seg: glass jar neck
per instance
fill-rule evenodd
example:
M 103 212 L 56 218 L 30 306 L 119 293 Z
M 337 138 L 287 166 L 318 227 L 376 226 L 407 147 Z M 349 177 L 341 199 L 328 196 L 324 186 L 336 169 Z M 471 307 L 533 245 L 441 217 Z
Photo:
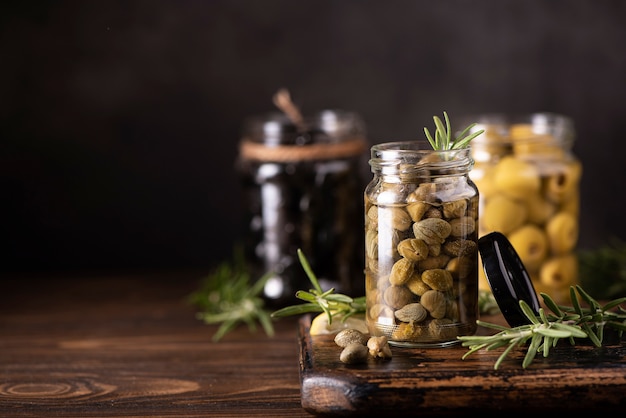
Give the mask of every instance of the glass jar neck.
M 244 123 L 242 137 L 252 142 L 269 146 L 288 145 L 332 144 L 365 137 L 365 124 L 359 115 L 355 113 L 341 110 L 324 110 L 309 116 L 305 117 L 301 126 L 297 126 L 284 114 L 276 112 L 249 118 Z
M 285 163 L 296 163 L 308 161 L 324 161 L 346 159 L 359 157 L 367 148 L 364 122 L 356 113 L 338 110 L 325 110 L 304 119 L 303 123 L 296 125 L 283 114 L 275 113 L 249 118 L 245 123 L 239 146 L 239 158 L 245 161 L 251 161 Z
M 471 153 L 470 148 L 440 151 L 432 149 L 427 141 L 404 141 L 384 143 L 375 145 L 371 148 L 371 159 L 368 161 L 375 176 L 383 176 L 387 181 L 409 183 L 435 177 L 442 177 L 467 175 L 472 168 L 474 163 Z

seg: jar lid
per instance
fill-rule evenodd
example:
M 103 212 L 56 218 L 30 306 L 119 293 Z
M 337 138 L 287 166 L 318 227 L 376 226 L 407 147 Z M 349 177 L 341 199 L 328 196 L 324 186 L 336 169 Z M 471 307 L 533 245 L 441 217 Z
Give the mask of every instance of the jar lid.
M 482 260 L 484 271 L 497 303 L 505 319 L 511 327 L 529 324 L 530 322 L 519 305 L 519 300 L 524 300 L 537 315 L 539 315 L 540 304 L 530 277 L 517 253 L 506 237 L 501 232 L 492 232 L 478 239 L 478 247 Z

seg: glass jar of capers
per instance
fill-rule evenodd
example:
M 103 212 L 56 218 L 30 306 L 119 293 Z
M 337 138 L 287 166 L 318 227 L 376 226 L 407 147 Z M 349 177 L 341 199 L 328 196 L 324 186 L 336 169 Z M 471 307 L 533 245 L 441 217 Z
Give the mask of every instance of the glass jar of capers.
M 478 222 L 479 196 L 478 189 L 468 175 L 473 165 L 470 148 L 434 151 L 425 140 L 377 144 L 372 147 L 370 163 L 373 178 L 364 192 L 365 212 L 365 232 L 366 320 L 372 336 L 386 336 L 392 345 L 413 347 L 426 346 L 447 346 L 459 342 L 456 336 L 475 334 L 478 311 Z
M 569 287 L 578 283 L 578 262 L 575 250 L 578 238 L 579 220 L 579 184 L 582 172 L 582 165 L 572 152 L 575 133 L 571 119 L 563 115 L 548 113 L 535 113 L 521 116 L 498 114 L 475 116 L 470 119 L 477 122 L 474 129 L 484 129 L 484 133 L 472 142 L 472 153 L 476 164 L 469 175 L 481 190 L 480 203 L 479 235 L 483 235 L 493 231 L 501 232 L 508 238 L 523 262 L 537 292 L 545 292 L 558 302 L 569 301 Z M 489 289 L 482 270 L 480 268 L 479 284 L 481 288 Z

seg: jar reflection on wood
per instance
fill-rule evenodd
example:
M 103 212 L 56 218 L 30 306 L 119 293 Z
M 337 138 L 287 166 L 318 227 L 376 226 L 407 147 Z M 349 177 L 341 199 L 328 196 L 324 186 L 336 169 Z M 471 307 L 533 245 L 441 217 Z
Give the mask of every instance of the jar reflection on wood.
M 303 126 L 297 126 L 282 114 L 271 114 L 250 118 L 245 123 L 237 165 L 241 174 L 246 208 L 245 254 L 255 278 L 271 271 L 274 275 L 267 281 L 263 294 L 268 303 L 276 307 L 285 306 L 296 302 L 295 291 L 311 289 L 311 284 L 298 259 L 297 250 L 302 250 L 324 289 L 333 288 L 345 294 L 362 294 L 362 240 L 361 193 L 364 183 L 361 176 L 364 152 L 367 148 L 364 122 L 357 114 L 340 110 L 326 110 L 305 119 Z
M 385 335 L 393 345 L 410 346 L 447 346 L 458 342 L 457 336 L 475 334 L 478 314 L 478 250 L 477 246 L 478 190 L 468 175 L 473 163 L 468 148 L 445 151 L 434 151 L 426 141 L 384 143 L 372 146 L 370 164 L 374 177 L 365 190 L 366 318 L 371 335 Z
M 558 302 L 563 303 L 569 301 L 569 287 L 578 283 L 578 262 L 575 251 L 578 239 L 579 219 L 579 185 L 583 166 L 572 153 L 574 130 L 572 121 L 563 115 L 543 113 L 516 116 L 500 114 L 484 115 L 470 118 L 478 123 L 474 128 L 486 131 L 471 143 L 475 165 L 470 175 L 481 191 L 479 230 L 481 236 L 493 231 L 501 232 L 508 238 L 523 262 L 538 292 L 545 292 Z M 479 281 L 481 288 L 490 289 L 481 270 Z

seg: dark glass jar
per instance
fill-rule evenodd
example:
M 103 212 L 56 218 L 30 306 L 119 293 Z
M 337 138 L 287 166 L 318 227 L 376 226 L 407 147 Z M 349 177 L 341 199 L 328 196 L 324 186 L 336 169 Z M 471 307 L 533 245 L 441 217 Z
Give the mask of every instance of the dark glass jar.
M 288 305 L 298 301 L 295 297 L 295 291 L 311 289 L 311 284 L 298 259 L 297 250 L 301 249 L 324 289 L 332 287 L 339 292 L 357 296 L 363 292 L 362 277 L 362 234 L 363 228 L 361 191 L 364 184 L 362 177 L 363 154 L 367 147 L 364 122 L 356 113 L 338 110 L 325 110 L 305 119 L 304 126 L 297 127 L 285 115 L 277 113 L 250 118 L 245 122 L 237 166 L 241 175 L 246 209 L 244 249 L 246 258 L 255 277 L 273 272 L 262 293 L 269 304 L 278 307 Z
M 477 188 L 468 175 L 473 165 L 469 148 L 445 151 L 434 151 L 426 141 L 384 143 L 372 146 L 370 164 L 374 177 L 365 190 L 366 320 L 371 335 L 387 337 L 390 344 L 409 347 L 428 346 L 447 346 L 460 342 L 456 337 L 475 333 L 478 314 L 478 218 L 479 193 Z

